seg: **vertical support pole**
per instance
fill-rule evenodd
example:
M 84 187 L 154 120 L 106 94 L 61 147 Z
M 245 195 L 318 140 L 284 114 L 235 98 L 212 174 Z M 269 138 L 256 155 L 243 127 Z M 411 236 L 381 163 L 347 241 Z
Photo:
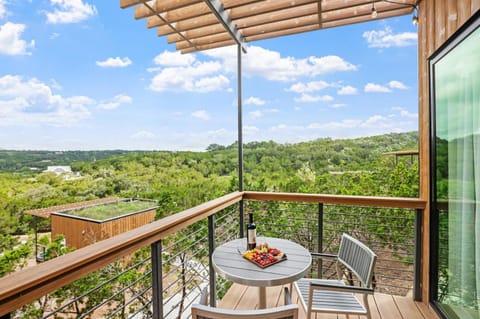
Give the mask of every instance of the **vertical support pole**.
M 415 241 L 414 245 L 415 249 L 414 272 L 414 290 L 413 295 L 415 301 L 421 301 L 422 299 L 421 283 L 422 279 L 421 259 L 422 257 L 422 235 L 423 213 L 423 209 L 415 209 Z
M 240 43 L 237 47 L 237 102 L 238 130 L 238 183 L 239 183 L 238 187 L 240 192 L 244 192 L 243 177 L 243 138 L 242 105 L 242 49 Z M 242 238 L 244 237 L 244 203 L 242 199 L 239 203 L 239 237 Z
M 214 215 L 210 215 L 208 218 L 208 232 L 209 254 L 209 294 L 210 306 L 215 307 L 216 305 L 216 281 L 215 272 L 213 266 L 213 260 L 212 258 L 215 247 L 215 224 Z
M 152 305 L 153 319 L 163 319 L 163 294 L 162 271 L 162 245 L 161 240 L 151 244 L 151 251 L 152 273 L 152 282 L 153 298 Z
M 37 262 L 38 264 L 38 216 L 34 216 L 34 220 L 35 236 L 35 259 Z M 46 254 L 43 254 L 43 258 L 45 255 Z
M 324 218 L 323 214 L 324 214 L 323 210 L 324 206 L 323 203 L 319 203 L 318 206 L 318 237 L 317 242 L 318 240 L 318 245 L 317 252 L 322 253 L 323 251 L 323 222 Z M 322 273 L 323 271 L 323 260 L 320 258 L 318 262 L 318 273 L 317 277 L 322 279 L 323 275 Z

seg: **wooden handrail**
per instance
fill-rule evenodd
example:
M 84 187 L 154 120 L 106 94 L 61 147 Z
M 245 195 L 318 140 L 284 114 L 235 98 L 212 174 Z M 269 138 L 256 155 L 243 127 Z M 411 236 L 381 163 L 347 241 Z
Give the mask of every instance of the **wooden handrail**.
M 305 202 L 357 206 L 391 207 L 396 208 L 425 209 L 426 202 L 416 198 L 402 198 L 311 194 L 255 192 L 249 191 L 245 192 L 234 192 L 154 222 L 88 246 L 38 265 L 8 275 L 0 280 L 0 316 L 7 314 L 47 294 L 91 273 L 116 260 L 132 253 L 209 216 L 244 199 L 275 201 Z
M 104 240 L 30 268 L 18 271 L 0 279 L 0 316 L 7 314 L 94 271 L 98 270 L 104 266 L 137 250 L 160 240 L 165 237 L 209 216 L 242 200 L 243 192 L 234 192 L 146 225 Z
M 261 192 L 245 191 L 243 198 L 246 199 L 272 201 L 308 202 L 312 203 L 335 204 L 339 205 L 360 206 L 383 207 L 417 209 L 425 209 L 426 201 L 416 198 L 383 197 L 359 196 L 336 195 L 320 194 L 285 193 L 269 192 Z

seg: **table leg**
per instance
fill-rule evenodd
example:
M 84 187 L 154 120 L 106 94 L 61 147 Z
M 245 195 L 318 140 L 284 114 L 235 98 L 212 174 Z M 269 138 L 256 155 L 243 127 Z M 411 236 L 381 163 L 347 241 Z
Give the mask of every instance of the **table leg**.
M 259 287 L 259 309 L 265 309 L 266 307 L 266 287 Z

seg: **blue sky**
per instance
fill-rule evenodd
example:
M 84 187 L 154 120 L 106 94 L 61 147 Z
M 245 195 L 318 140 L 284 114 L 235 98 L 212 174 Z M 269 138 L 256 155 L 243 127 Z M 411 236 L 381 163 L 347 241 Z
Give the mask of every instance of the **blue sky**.
M 117 1 L 59 0 L 0 0 L 0 149 L 70 150 L 118 149 L 141 150 L 204 150 L 213 143 L 228 145 L 237 140 L 236 46 L 185 55 L 175 52 L 175 47 L 156 35 L 156 29 L 147 29 L 145 20 L 134 20 L 132 8 L 121 10 Z M 389 19 L 249 43 L 247 54 L 243 56 L 243 109 L 244 141 L 273 140 L 280 143 L 292 143 L 325 137 L 346 138 L 418 130 L 417 66 L 417 28 L 411 24 L 411 15 Z

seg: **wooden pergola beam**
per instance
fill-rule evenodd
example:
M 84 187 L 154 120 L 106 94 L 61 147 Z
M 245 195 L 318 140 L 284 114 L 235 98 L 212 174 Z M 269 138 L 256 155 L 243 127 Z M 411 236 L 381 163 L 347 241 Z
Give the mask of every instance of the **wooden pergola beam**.
M 184 53 L 224 46 L 237 43 L 245 50 L 244 43 L 263 39 L 355 23 L 371 21 L 372 0 L 221 0 L 158 0 L 154 1 L 138 0 L 120 0 L 121 7 L 137 5 L 135 9 L 135 18 L 147 18 L 147 28 L 157 27 L 157 35 L 162 36 L 167 36 L 167 43 L 175 43 L 177 49 Z M 379 0 L 375 3 L 378 14 L 376 20 L 411 13 L 416 5 L 416 0 L 398 0 L 394 3 Z

